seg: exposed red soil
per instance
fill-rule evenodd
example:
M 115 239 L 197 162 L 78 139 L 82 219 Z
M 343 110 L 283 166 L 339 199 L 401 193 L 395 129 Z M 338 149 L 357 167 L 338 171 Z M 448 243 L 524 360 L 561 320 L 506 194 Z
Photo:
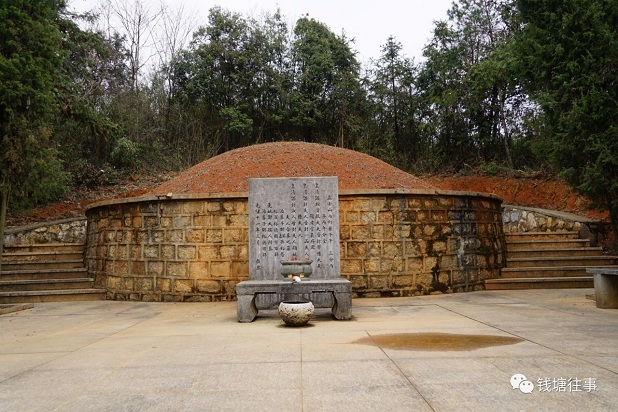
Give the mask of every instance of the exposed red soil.
M 586 198 L 574 193 L 568 185 L 559 179 L 539 179 L 489 176 L 432 176 L 425 180 L 444 190 L 470 191 L 493 193 L 501 197 L 506 204 L 532 207 L 571 212 L 587 216 L 591 218 L 606 219 L 608 216 L 607 212 L 594 211 L 588 209 L 590 201 Z
M 607 213 L 587 210 L 588 200 L 572 192 L 568 185 L 557 179 L 541 179 L 482 176 L 433 176 L 422 179 L 404 172 L 373 157 L 350 150 L 321 145 L 294 142 L 255 145 L 231 151 L 207 160 L 160 184 L 166 176 L 137 176 L 115 185 L 100 186 L 94 190 L 82 189 L 73 191 L 60 202 L 38 209 L 27 215 L 8 215 L 8 226 L 18 226 L 30 223 L 54 220 L 84 215 L 85 207 L 92 203 L 115 198 L 133 197 L 148 194 L 244 192 L 248 190 L 248 177 L 276 177 L 339 176 L 339 190 L 354 189 L 436 189 L 479 192 L 497 194 L 508 204 L 572 212 L 595 218 L 607 219 Z
M 153 194 L 180 193 L 201 193 L 246 192 L 248 188 L 248 178 L 296 177 L 317 176 L 338 176 L 338 186 L 340 190 L 355 189 L 437 189 L 433 185 L 392 166 L 374 157 L 354 151 L 325 145 L 299 142 L 278 142 L 250 146 L 230 151 L 203 162 L 187 170 L 154 190 Z

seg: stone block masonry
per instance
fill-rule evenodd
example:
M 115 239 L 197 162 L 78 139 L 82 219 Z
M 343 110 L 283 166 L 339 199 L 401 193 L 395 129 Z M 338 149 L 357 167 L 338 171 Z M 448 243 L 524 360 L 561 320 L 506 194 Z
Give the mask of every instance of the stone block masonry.
M 340 274 L 352 282 L 353 297 L 408 296 L 439 292 L 481 290 L 484 279 L 498 277 L 503 260 L 504 244 L 500 198 L 476 193 L 425 190 L 404 191 L 384 189 L 367 191 L 343 191 L 339 193 L 339 236 Z M 247 193 L 225 193 L 212 196 L 196 195 L 181 195 L 158 198 L 153 196 L 103 202 L 87 208 L 86 263 L 90 275 L 96 278 L 96 286 L 106 288 L 110 299 L 153 301 L 218 301 L 235 299 L 235 284 L 249 279 L 249 219 Z
M 96 285 L 108 289 L 108 298 L 119 300 L 168 301 L 221 301 L 235 299 L 235 284 L 248 277 L 248 227 L 246 198 L 237 198 L 195 199 L 190 197 L 177 200 L 157 199 L 135 202 L 109 202 L 105 206 L 88 209 L 87 214 L 89 221 L 86 246 L 86 260 L 88 271 L 96 280 Z

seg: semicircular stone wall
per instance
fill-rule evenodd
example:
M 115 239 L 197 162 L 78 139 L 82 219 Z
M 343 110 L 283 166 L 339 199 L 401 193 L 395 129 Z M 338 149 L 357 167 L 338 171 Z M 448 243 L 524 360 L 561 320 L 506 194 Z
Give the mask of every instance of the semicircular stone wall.
M 339 193 L 341 274 L 353 283 L 353 297 L 408 296 L 440 292 L 482 290 L 484 279 L 498 278 L 504 257 L 504 240 L 501 211 L 501 199 L 494 195 L 433 190 L 378 190 L 344 190 Z M 86 212 L 88 222 L 85 260 L 89 275 L 95 278 L 95 286 L 107 289 L 108 299 L 149 301 L 218 301 L 235 299 L 235 284 L 249 278 L 249 254 L 247 193 L 224 193 L 214 196 L 192 195 L 152 196 L 103 202 L 90 206 Z

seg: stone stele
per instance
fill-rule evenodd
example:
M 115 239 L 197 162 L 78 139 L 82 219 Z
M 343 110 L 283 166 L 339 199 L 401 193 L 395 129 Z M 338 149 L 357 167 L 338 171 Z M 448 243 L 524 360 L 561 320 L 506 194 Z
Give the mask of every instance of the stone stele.
M 255 280 L 281 280 L 281 260 L 312 260 L 311 280 L 340 278 L 339 212 L 338 207 L 338 184 L 337 177 L 301 177 L 299 178 L 263 178 L 249 179 L 249 231 L 250 279 Z

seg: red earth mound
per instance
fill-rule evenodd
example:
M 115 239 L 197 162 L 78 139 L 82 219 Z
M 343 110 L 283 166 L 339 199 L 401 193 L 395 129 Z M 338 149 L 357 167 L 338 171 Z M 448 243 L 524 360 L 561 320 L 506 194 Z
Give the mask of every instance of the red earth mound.
M 431 184 L 371 156 L 350 150 L 318 144 L 299 142 L 277 142 L 250 146 L 230 151 L 207 160 L 189 169 L 153 190 L 153 194 L 180 193 L 203 193 L 244 192 L 248 191 L 248 178 L 295 177 L 318 176 L 338 176 L 338 185 L 340 190 L 353 189 L 437 189 Z

